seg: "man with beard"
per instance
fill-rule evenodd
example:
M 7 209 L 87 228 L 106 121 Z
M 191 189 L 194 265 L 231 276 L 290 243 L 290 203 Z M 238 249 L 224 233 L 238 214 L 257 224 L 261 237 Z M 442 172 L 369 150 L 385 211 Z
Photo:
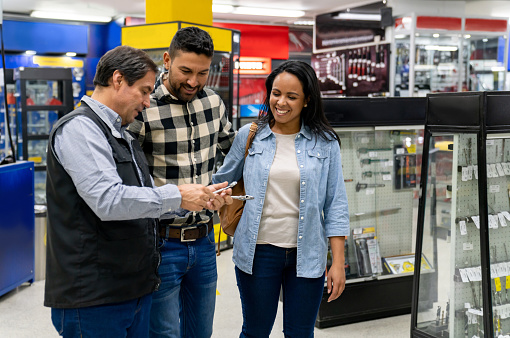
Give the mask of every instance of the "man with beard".
M 197 183 L 207 185 L 211 181 L 217 149 L 226 154 L 231 147 L 235 134 L 227 118 L 225 106 L 218 94 L 204 87 L 208 77 L 214 49 L 213 42 L 208 33 L 196 27 L 186 27 L 177 31 L 168 49 L 163 56 L 166 72 L 159 77 L 150 101 L 150 107 L 145 109 L 128 128 L 136 135 L 145 153 L 156 185 Z M 212 333 L 213 318 L 215 305 L 217 276 L 212 212 L 208 210 L 197 212 L 181 209 L 175 214 L 162 216 L 160 220 L 161 251 L 162 261 L 158 272 L 163 282 L 153 297 L 150 324 L 150 337 L 210 337 Z

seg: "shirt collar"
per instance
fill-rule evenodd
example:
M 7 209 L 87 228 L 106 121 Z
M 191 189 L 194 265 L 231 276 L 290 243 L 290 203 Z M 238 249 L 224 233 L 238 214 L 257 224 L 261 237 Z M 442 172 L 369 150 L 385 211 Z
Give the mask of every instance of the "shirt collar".
M 113 110 L 107 106 L 92 98 L 87 96 L 83 96 L 81 100 L 87 104 L 96 114 L 110 129 L 114 137 L 121 138 L 128 125 L 122 126 L 122 118 Z
M 164 80 L 168 77 L 168 72 L 162 72 L 159 76 L 155 84 L 155 88 L 152 95 L 157 100 L 169 103 L 185 104 L 190 103 L 179 99 L 170 92 L 164 84 Z M 204 90 L 198 92 L 196 96 L 189 102 L 192 102 L 197 99 L 205 96 Z

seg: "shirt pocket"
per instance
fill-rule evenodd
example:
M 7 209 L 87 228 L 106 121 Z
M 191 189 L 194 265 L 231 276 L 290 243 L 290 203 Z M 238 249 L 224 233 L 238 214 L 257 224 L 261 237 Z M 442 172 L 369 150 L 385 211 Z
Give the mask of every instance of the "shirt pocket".
M 256 147 L 252 146 L 248 151 L 248 155 L 246 156 L 243 173 L 243 176 L 246 182 L 247 181 L 255 178 L 257 173 L 261 173 L 263 168 L 263 159 L 264 149 L 261 147 Z

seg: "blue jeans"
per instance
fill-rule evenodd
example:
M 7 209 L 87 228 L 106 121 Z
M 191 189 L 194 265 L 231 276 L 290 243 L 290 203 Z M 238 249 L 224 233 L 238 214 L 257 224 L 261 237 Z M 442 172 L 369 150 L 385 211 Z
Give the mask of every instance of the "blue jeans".
M 264 244 L 256 246 L 252 274 L 248 274 L 235 267 L 236 277 L 241 299 L 243 315 L 243 325 L 240 337 L 269 337 L 276 317 L 280 291 L 283 290 L 283 324 L 285 337 L 305 338 L 314 336 L 314 326 L 322 297 L 324 286 L 324 276 L 317 278 L 305 278 L 297 277 L 296 266 L 297 248 L 288 249 Z
M 215 306 L 217 279 L 216 256 L 214 243 L 214 231 L 210 231 L 208 236 L 189 242 L 182 242 L 178 239 L 172 239 L 162 240 L 161 247 L 162 261 L 158 271 L 162 281 L 159 290 L 153 293 L 153 301 L 150 322 L 150 337 L 171 337 L 175 338 L 186 337 L 200 338 L 212 336 L 213 319 Z
M 51 318 L 53 324 L 60 336 L 67 338 L 126 338 L 124 337 L 143 338 L 148 337 L 150 310 L 152 299 L 151 294 L 132 300 L 124 302 L 80 308 L 65 309 L 51 308 Z

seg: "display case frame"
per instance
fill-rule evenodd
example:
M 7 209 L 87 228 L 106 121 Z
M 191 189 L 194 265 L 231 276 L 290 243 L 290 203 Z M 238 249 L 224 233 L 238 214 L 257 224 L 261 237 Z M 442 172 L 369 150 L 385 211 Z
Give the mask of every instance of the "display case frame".
M 420 157 L 420 147 L 415 140 L 414 146 L 407 149 L 400 147 L 401 142 L 408 137 L 419 139 L 425 122 L 425 98 L 376 98 L 354 97 L 352 98 L 327 98 L 323 100 L 326 116 L 339 136 L 341 143 L 342 163 L 349 205 L 352 235 L 347 238 L 347 267 L 351 275 L 347 280 L 344 292 L 337 300 L 327 303 L 329 296 L 325 287 L 315 326 L 321 328 L 409 313 L 411 309 L 413 278 L 413 272 L 394 273 L 384 271 L 373 273 L 360 273 L 356 266 L 357 262 L 354 237 L 371 235 L 354 233 L 358 229 L 373 226 L 381 256 L 389 259 L 393 256 L 405 257 L 414 256 L 413 247 L 414 230 L 413 225 L 413 205 L 417 203 L 416 194 L 418 187 L 419 173 L 413 172 L 416 187 L 409 186 L 403 189 L 401 183 L 397 184 L 394 164 L 403 156 L 410 155 Z M 360 167 L 360 162 L 374 159 L 382 161 Z M 364 188 L 363 184 L 380 186 L 374 187 L 370 193 Z M 392 164 L 385 169 L 380 164 L 387 159 Z M 380 259 L 375 263 L 383 266 L 384 262 Z M 368 178 L 367 171 L 373 174 Z
M 425 128 L 422 167 L 421 193 L 419 202 L 417 236 L 415 254 L 418 258 L 424 251 L 424 244 L 427 239 L 428 201 L 431 194 L 428 189 L 434 189 L 428 181 L 434 178 L 434 173 L 428 169 L 433 167 L 434 160 L 431 155 L 436 149 L 432 148 L 434 137 L 444 135 L 453 135 L 452 141 L 449 147 L 453 154 L 452 181 L 450 190 L 452 194 L 452 225 L 450 241 L 448 245 L 450 265 L 446 274 L 438 273 L 437 284 L 449 289 L 448 297 L 445 317 L 438 305 L 436 320 L 430 316 L 431 309 L 423 308 L 423 300 L 432 297 L 423 278 L 424 274 L 419 267 L 415 270 L 413 292 L 413 308 L 411 320 L 411 337 L 472 337 L 498 337 L 501 333 L 501 318 L 495 313 L 507 305 L 496 299 L 497 285 L 492 286 L 492 280 L 500 277 L 494 269 L 498 261 L 497 256 L 492 256 L 491 245 L 506 240 L 502 235 L 502 231 L 496 234 L 492 225 L 491 216 L 501 212 L 493 203 L 494 210 L 490 210 L 489 195 L 500 191 L 492 190 L 492 185 L 500 184 L 494 181 L 497 176 L 488 175 L 491 165 L 489 158 L 496 158 L 499 150 L 487 148 L 496 142 L 510 138 L 510 116 L 507 112 L 507 108 L 510 103 L 510 92 L 464 92 L 466 93 L 431 94 L 427 95 L 427 114 Z M 462 214 L 469 210 L 471 215 L 477 215 L 479 223 L 473 219 L 472 226 L 466 230 L 467 216 Z M 465 178 L 466 168 L 473 165 L 478 166 L 472 168 L 474 178 Z M 476 275 L 465 277 L 461 271 L 469 269 L 477 271 Z M 466 145 L 462 142 L 467 139 L 477 143 L 466 152 Z M 471 237 L 469 243 L 465 239 L 468 232 Z M 508 196 L 502 205 L 508 207 Z M 497 179 L 503 179 L 506 173 Z M 467 193 L 465 187 L 471 189 Z

